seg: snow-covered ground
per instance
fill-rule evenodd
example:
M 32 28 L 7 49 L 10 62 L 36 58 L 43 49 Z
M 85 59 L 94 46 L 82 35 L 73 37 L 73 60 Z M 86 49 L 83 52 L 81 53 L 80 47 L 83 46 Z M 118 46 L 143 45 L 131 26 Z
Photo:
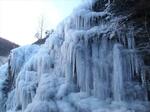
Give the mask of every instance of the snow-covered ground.
M 117 19 L 112 17 L 110 13 L 106 11 L 100 12 L 94 12 L 91 8 L 91 4 L 85 4 L 81 7 L 60 24 L 55 32 L 46 40 L 45 44 L 40 46 L 36 45 L 30 45 L 17 48 L 12 50 L 8 64 L 1 67 L 0 70 L 0 76 L 5 77 L 1 79 L 0 88 L 1 86 L 0 96 L 0 112 L 72 112 L 150 112 L 149 102 L 147 100 L 147 93 L 144 84 L 144 73 L 141 68 L 143 65 L 142 59 L 136 54 L 134 47 L 134 36 L 132 35 L 132 31 L 126 32 L 128 36 L 124 37 L 119 31 L 117 36 L 115 27 L 117 23 Z M 143 81 L 132 80 L 136 76 L 140 77 Z M 94 3 L 93 1 L 88 3 Z

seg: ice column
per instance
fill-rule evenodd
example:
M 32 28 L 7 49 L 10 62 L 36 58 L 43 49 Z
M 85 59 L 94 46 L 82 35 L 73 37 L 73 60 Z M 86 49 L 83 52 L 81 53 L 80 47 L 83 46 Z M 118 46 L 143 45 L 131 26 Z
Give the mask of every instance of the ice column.
M 113 79 L 112 84 L 113 82 L 112 86 L 113 84 L 113 97 L 115 101 L 121 101 L 123 97 L 123 92 L 124 94 L 123 89 L 124 91 L 123 86 L 123 73 L 122 62 L 122 58 L 121 51 L 123 47 L 121 44 L 115 44 L 113 50 Z

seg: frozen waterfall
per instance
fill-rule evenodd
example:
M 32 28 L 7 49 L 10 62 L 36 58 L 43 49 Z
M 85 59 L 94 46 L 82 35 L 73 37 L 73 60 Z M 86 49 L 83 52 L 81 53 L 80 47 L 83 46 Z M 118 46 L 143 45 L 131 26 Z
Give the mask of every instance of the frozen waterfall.
M 118 18 L 114 17 L 111 13 L 106 10 L 102 11 L 93 11 L 91 6 L 96 2 L 93 0 L 79 7 L 78 10 L 73 12 L 69 17 L 59 24 L 57 30 L 51 34 L 44 44 L 40 46 L 34 45 L 25 46 L 12 50 L 8 63 L 0 68 L 0 112 L 150 112 L 149 103 L 147 100 L 147 92 L 144 83 L 144 70 L 142 69 L 143 63 L 142 58 L 137 54 L 137 50 L 133 47 L 135 46 L 133 32 L 135 31 L 128 28 L 124 31 L 121 31 L 116 28 L 116 24 L 118 24 Z

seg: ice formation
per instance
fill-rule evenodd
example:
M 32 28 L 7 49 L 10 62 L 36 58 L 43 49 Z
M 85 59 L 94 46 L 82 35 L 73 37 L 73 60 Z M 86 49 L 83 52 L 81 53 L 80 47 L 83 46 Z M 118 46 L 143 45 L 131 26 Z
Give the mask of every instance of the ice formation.
M 45 44 L 40 46 L 34 45 L 25 46 L 12 50 L 8 63 L 0 68 L 0 77 L 4 77 L 0 81 L 0 112 L 150 112 L 149 104 L 147 101 L 147 94 L 144 83 L 144 72 L 142 68 L 143 64 L 142 59 L 138 56 L 134 47 L 134 39 L 133 30 L 129 28 L 128 33 L 115 29 L 117 22 L 117 18 L 112 18 L 112 15 L 108 11 L 98 12 L 92 11 L 89 4 L 85 4 L 79 8 L 77 12 L 74 11 L 72 15 L 62 22 L 54 33 L 46 40 Z M 88 3 L 94 3 L 89 1 Z

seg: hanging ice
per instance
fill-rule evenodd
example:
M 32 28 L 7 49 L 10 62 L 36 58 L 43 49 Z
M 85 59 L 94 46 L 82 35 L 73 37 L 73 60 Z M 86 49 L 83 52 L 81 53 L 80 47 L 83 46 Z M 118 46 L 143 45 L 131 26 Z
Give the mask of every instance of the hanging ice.
M 123 50 L 122 45 L 118 44 L 115 44 L 113 50 L 113 84 L 112 82 L 113 88 L 114 100 L 119 101 L 123 100 L 124 87 L 123 84 L 123 73 L 122 58 L 121 51 Z

